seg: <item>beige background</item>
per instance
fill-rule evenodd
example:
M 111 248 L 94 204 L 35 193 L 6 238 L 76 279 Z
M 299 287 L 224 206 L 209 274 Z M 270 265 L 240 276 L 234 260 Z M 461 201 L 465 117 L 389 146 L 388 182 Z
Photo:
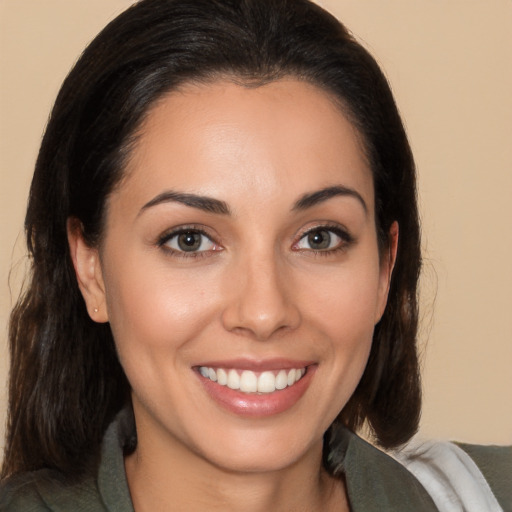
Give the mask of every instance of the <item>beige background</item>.
M 418 166 L 426 264 L 423 279 L 423 319 L 421 345 L 423 352 L 425 400 L 421 434 L 482 443 L 512 443 L 512 433 L 512 147 L 512 0 L 325 0 L 321 3 L 342 19 L 382 64 L 389 78 L 408 130 Z M 2 439 L 6 405 L 4 384 L 7 374 L 6 328 L 8 313 L 23 273 L 23 251 L 22 228 L 27 192 L 41 134 L 60 83 L 84 46 L 106 23 L 132 2 L 125 0 L 0 0 L 0 407 L 0 435 Z M 7 281 L 12 267 L 11 289 Z

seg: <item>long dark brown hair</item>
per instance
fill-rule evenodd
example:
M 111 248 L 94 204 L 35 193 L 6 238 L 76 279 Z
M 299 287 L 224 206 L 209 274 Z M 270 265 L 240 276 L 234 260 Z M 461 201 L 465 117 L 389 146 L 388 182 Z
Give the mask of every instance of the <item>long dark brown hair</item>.
M 366 420 L 382 447 L 392 447 L 407 441 L 417 429 L 420 409 L 420 389 L 416 345 L 417 321 L 417 284 L 420 267 L 419 233 L 414 164 L 404 129 L 386 80 L 373 58 L 335 18 L 308 0 L 141 0 L 109 24 L 88 47 L 65 80 L 57 98 L 41 146 L 30 191 L 25 227 L 31 267 L 30 282 L 11 314 L 9 335 L 11 363 L 7 438 L 2 476 L 45 467 L 57 469 L 68 475 L 79 475 L 96 462 L 103 433 L 117 412 L 129 401 L 129 384 L 119 363 L 109 325 L 93 323 L 88 315 L 76 281 L 67 243 L 66 222 L 71 216 L 80 220 L 86 241 L 94 246 L 101 240 L 107 196 L 119 182 L 136 133 L 150 107 L 165 93 L 190 80 L 208 81 L 223 76 L 253 87 L 288 75 L 312 83 L 334 95 L 362 137 L 373 174 L 376 202 L 376 223 L 381 250 L 387 249 L 389 228 L 395 219 L 400 225 L 400 239 L 387 308 L 375 330 L 370 358 L 357 390 L 336 420 L 356 431 Z

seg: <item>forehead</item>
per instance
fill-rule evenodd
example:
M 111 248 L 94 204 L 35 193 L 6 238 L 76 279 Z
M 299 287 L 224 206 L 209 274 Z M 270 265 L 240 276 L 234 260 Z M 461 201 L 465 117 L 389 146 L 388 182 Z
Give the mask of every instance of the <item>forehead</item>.
M 133 192 L 144 192 L 146 201 L 166 188 L 212 195 L 228 201 L 242 197 L 265 197 L 285 190 L 296 196 L 306 191 L 339 184 L 358 189 L 373 211 L 373 182 L 360 135 L 344 114 L 340 105 L 330 94 L 311 84 L 290 78 L 280 80 L 256 87 L 250 87 L 223 80 L 205 84 L 189 83 L 163 97 L 152 107 L 139 131 L 136 143 L 127 166 L 126 178 L 121 189 L 128 188 Z

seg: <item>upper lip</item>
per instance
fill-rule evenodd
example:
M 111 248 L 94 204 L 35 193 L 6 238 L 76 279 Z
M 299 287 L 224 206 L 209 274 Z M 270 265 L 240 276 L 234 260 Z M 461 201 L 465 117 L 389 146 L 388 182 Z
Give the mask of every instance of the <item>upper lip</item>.
M 195 367 L 224 368 L 229 368 L 244 370 L 250 370 L 256 372 L 271 370 L 291 369 L 304 368 L 313 364 L 314 364 L 314 361 L 308 360 L 300 360 L 285 358 L 256 359 L 240 358 L 235 358 L 237 359 L 206 361 L 193 366 Z

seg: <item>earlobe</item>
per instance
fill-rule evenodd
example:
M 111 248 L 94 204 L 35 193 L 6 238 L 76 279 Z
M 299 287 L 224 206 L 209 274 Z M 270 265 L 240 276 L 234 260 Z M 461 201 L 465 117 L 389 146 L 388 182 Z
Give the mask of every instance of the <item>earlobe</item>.
M 104 283 L 98 249 L 87 244 L 83 236 L 82 223 L 76 218 L 69 218 L 67 222 L 67 234 L 70 253 L 74 268 L 79 288 L 84 299 L 89 315 L 93 321 L 101 323 L 108 321 L 108 312 L 106 306 Z
M 384 312 L 387 302 L 390 286 L 392 274 L 395 264 L 397 255 L 399 234 L 399 226 L 397 221 L 394 221 L 389 229 L 388 238 L 388 247 L 386 252 L 382 255 L 380 275 L 379 292 L 379 301 L 378 314 L 376 319 L 376 323 L 380 320 Z

